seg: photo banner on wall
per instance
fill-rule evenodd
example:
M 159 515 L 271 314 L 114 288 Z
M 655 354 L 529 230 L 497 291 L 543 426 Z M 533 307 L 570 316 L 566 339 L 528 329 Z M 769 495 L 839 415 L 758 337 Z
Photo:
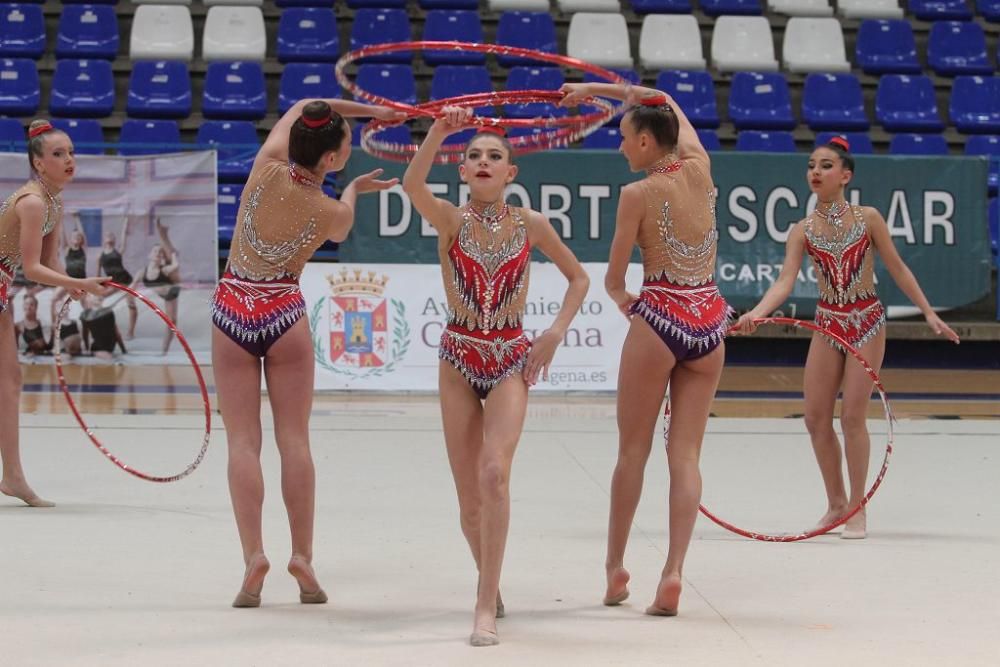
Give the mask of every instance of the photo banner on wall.
M 987 160 L 977 157 L 859 156 L 847 194 L 850 201 L 876 207 L 884 216 L 899 253 L 917 277 L 935 308 L 954 308 L 974 302 L 990 292 L 991 258 L 987 222 Z M 791 226 L 814 209 L 815 199 L 806 182 L 807 154 L 779 155 L 729 152 L 712 155 L 719 237 L 716 279 L 723 294 L 737 310 L 751 308 L 776 279 L 784 257 L 784 243 Z M 622 156 L 608 151 L 550 151 L 517 158 L 519 174 L 508 191 L 508 201 L 542 211 L 581 261 L 607 262 L 620 189 L 640 176 L 629 172 Z M 437 263 L 437 234 L 417 213 L 400 186 L 390 190 L 358 199 L 355 228 L 340 248 L 341 259 L 348 262 Z M 805 261 L 789 301 L 782 307 L 786 315 L 811 318 L 816 297 L 816 275 Z M 468 186 L 460 181 L 456 165 L 433 167 L 428 182 L 434 193 L 457 204 L 468 200 Z M 353 155 L 343 176 L 347 179 L 381 166 L 386 178 L 403 175 L 405 166 L 386 163 L 362 154 Z M 876 264 L 879 293 L 892 314 L 910 305 L 880 263 Z
M 445 326 L 447 310 L 439 266 L 423 264 L 335 264 L 309 263 L 300 281 L 306 301 L 316 363 L 316 389 L 343 389 L 437 391 L 438 382 L 438 344 Z M 551 368 L 548 381 L 540 381 L 534 390 L 613 390 L 616 386 L 620 351 L 627 331 L 628 322 L 600 287 L 607 266 L 601 263 L 583 264 L 591 280 L 591 290 L 567 331 Z M 567 281 L 553 264 L 532 262 L 524 328 L 529 339 L 541 333 L 556 319 L 565 293 Z M 631 265 L 627 275 L 629 286 L 641 284 L 641 266 Z
M 64 207 L 62 239 L 57 239 L 61 260 L 81 267 L 87 276 L 107 275 L 134 288 L 174 318 L 195 353 L 203 359 L 210 355 L 211 323 L 207 305 L 217 280 L 218 242 L 216 158 L 213 150 L 138 157 L 77 155 L 75 177 L 62 193 Z M 63 332 L 63 348 L 72 352 L 77 347 L 69 338 L 74 327 L 98 349 L 113 344 L 112 358 L 121 364 L 166 363 L 188 363 L 187 357 L 156 314 L 141 303 L 135 305 L 119 291 L 100 299 L 90 297 L 72 305 L 67 319 L 54 328 Z M 19 275 L 12 301 L 15 322 L 21 322 L 33 308 L 47 338 L 52 336 L 52 301 L 58 296 L 60 306 L 64 300 L 57 290 L 32 284 Z M 4 199 L 30 177 L 25 154 L 0 154 L 0 194 Z M 63 357 L 65 362 L 90 363 L 95 358 L 87 354 Z M 30 352 L 22 340 L 18 339 L 22 354 Z M 35 355 L 35 361 L 44 361 L 46 354 Z

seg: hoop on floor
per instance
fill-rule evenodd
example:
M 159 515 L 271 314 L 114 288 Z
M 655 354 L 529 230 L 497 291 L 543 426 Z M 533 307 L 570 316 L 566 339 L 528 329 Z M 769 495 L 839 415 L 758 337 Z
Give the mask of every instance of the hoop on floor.
M 193 472 L 200 464 L 206 453 L 210 438 L 211 426 L 211 407 L 207 388 L 199 365 L 194 354 L 184 336 L 168 316 L 148 298 L 129 287 L 113 282 L 106 282 L 106 286 L 112 287 L 136 298 L 158 315 L 171 330 L 185 351 L 195 372 L 202 396 L 205 412 L 205 432 L 201 447 L 194 461 L 178 474 L 166 476 L 157 476 L 139 471 L 118 458 L 101 443 L 84 420 L 73 399 L 64 375 L 61 357 L 61 342 L 58 336 L 54 336 L 53 354 L 60 386 L 70 408 L 77 421 L 95 447 L 113 463 L 126 472 L 134 476 L 147 481 L 163 483 L 178 481 Z M 69 297 L 64 303 L 58 314 L 57 322 L 63 321 L 73 300 Z
M 836 521 L 801 533 L 776 535 L 756 532 L 738 527 L 720 518 L 703 505 L 699 505 L 700 512 L 720 526 L 736 534 L 756 540 L 770 542 L 791 542 L 800 541 L 824 534 L 846 522 L 866 506 L 881 484 L 886 474 L 893 448 L 894 434 L 893 426 L 895 421 L 887 395 L 878 374 L 857 350 L 840 336 L 819 326 L 812 322 L 785 317 L 769 317 L 754 319 L 755 324 L 776 324 L 808 329 L 819 333 L 839 343 L 847 353 L 858 361 L 872 379 L 882 402 L 888 428 L 886 450 L 882 465 L 871 486 L 858 505 Z M 669 400 L 665 413 L 667 421 L 664 434 L 665 442 L 668 436 L 669 414 Z
M 413 41 L 369 46 L 345 54 L 336 64 L 335 71 L 339 84 L 358 99 L 404 112 L 412 118 L 420 117 L 437 118 L 444 106 L 478 107 L 536 102 L 555 103 L 562 99 L 562 93 L 551 90 L 523 90 L 497 91 L 458 96 L 412 105 L 400 102 L 365 91 L 348 78 L 345 70 L 348 65 L 362 58 L 400 51 L 421 50 L 457 50 L 529 58 L 584 71 L 614 83 L 629 83 L 610 70 L 570 57 L 505 45 L 442 41 Z M 476 116 L 471 121 L 474 125 L 542 129 L 544 133 L 510 138 L 511 144 L 523 154 L 567 145 L 592 133 L 624 109 L 624 104 L 615 105 L 602 98 L 587 98 L 583 103 L 598 107 L 598 111 L 574 115 L 522 119 Z M 418 149 L 418 145 L 379 141 L 373 135 L 392 124 L 373 119 L 363 128 L 361 145 L 365 151 L 380 158 L 405 162 Z M 448 144 L 442 146 L 435 160 L 438 164 L 460 161 L 464 146 Z

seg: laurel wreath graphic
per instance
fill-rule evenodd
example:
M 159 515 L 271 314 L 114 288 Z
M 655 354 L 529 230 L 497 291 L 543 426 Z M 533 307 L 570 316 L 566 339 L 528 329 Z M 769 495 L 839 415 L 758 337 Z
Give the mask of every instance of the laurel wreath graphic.
M 328 355 L 318 328 L 321 308 L 327 299 L 321 299 L 313 307 L 310 313 L 309 322 L 316 362 L 325 369 L 334 373 L 360 379 L 371 377 L 377 377 L 394 371 L 397 364 L 403 360 L 408 351 L 410 344 L 410 329 L 405 317 L 405 306 L 402 301 L 395 299 L 389 300 L 394 310 L 393 315 L 393 337 L 391 346 L 392 358 L 385 366 L 368 368 L 360 372 L 338 367 L 328 361 Z

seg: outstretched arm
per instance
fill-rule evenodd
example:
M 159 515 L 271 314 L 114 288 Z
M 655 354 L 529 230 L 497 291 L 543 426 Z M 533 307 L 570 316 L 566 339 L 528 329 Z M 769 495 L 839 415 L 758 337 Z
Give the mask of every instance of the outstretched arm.
M 678 119 L 678 132 L 677 151 L 680 159 L 699 159 L 709 162 L 709 155 L 702 145 L 695 129 L 677 102 L 665 92 L 652 88 L 622 84 L 599 83 L 564 84 L 560 90 L 565 94 L 560 106 L 575 106 L 587 97 L 600 96 L 626 101 L 630 105 L 641 104 L 643 99 L 660 96 L 664 97 Z
M 893 242 L 886 223 L 880 213 L 874 208 L 864 207 L 865 222 L 875 248 L 895 283 L 921 311 L 928 325 L 937 335 L 941 335 L 955 343 L 959 343 L 959 337 L 935 312 L 927 299 L 913 273 L 901 258 Z
M 318 100 L 310 99 L 305 99 L 299 101 L 286 112 L 272 128 L 264 144 L 259 151 L 253 165 L 254 169 L 264 160 L 275 160 L 288 161 L 289 132 L 292 126 L 301 115 L 305 105 Z M 406 117 L 405 113 L 393 110 L 387 107 L 368 105 L 341 99 L 323 99 L 335 112 L 344 117 L 363 117 L 389 121 L 402 122 Z
M 450 237 L 457 226 L 457 209 L 452 203 L 435 195 L 427 185 L 427 179 L 435 157 L 447 136 L 472 126 L 469 122 L 472 116 L 472 110 L 468 108 L 444 107 L 444 115 L 433 123 L 420 147 L 411 160 L 402 180 L 404 190 L 419 213 L 444 237 Z
M 547 381 L 549 367 L 559 345 L 565 337 L 568 328 L 573 318 L 580 309 L 589 287 L 589 277 L 580 263 L 572 252 L 565 244 L 545 217 L 538 212 L 530 211 L 530 219 L 531 243 L 553 262 L 569 282 L 559 313 L 550 327 L 534 339 L 524 370 L 524 378 L 530 386 L 538 381 L 539 374 Z
M 805 245 L 804 231 L 800 222 L 792 228 L 787 239 L 785 257 L 779 276 L 754 308 L 740 317 L 734 327 L 742 334 L 749 334 L 754 332 L 758 326 L 752 320 L 767 317 L 771 313 L 787 299 L 793 289 L 802 262 Z
M 104 294 L 104 288 L 100 286 L 100 278 L 75 279 L 66 274 L 58 255 L 58 238 L 62 235 L 61 222 L 57 223 L 58 229 L 53 230 L 52 240 L 47 242 L 42 232 L 46 206 L 39 197 L 31 195 L 22 198 L 15 204 L 14 209 L 20 221 L 20 241 L 24 274 L 27 279 L 46 285 L 66 288 L 74 298 L 79 298 L 84 290 L 96 294 Z

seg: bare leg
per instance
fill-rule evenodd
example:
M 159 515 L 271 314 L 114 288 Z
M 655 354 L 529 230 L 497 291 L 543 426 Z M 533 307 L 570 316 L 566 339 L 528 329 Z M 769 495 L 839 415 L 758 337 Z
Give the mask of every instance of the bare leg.
M 8 307 L 0 316 L 0 459 L 2 459 L 2 479 L 0 479 L 0 493 L 20 499 L 28 505 L 34 507 L 53 507 L 54 503 L 40 498 L 26 481 L 20 458 L 19 441 L 19 415 L 22 377 L 18 356 L 12 309 Z
M 315 505 L 315 471 L 310 449 L 309 422 L 313 400 L 313 382 L 315 365 L 307 319 L 302 318 L 277 341 L 268 352 L 264 364 L 269 399 L 274 417 L 275 436 L 281 460 L 282 493 L 290 525 L 292 554 L 287 570 L 298 580 L 302 602 L 325 602 L 326 598 L 312 568 Z
M 827 343 L 825 337 L 814 333 L 810 346 L 804 374 L 805 423 L 809 433 L 815 456 L 820 469 L 828 499 L 827 511 L 819 521 L 818 526 L 827 525 L 843 516 L 848 507 L 843 477 L 841 447 L 833 425 L 834 410 L 844 371 L 844 355 Z
M 684 561 L 696 523 L 702 488 L 699 464 L 701 447 L 712 404 L 721 374 L 725 357 L 724 344 L 710 353 L 695 360 L 682 362 L 675 367 L 671 377 L 671 418 L 667 455 L 670 477 L 669 502 L 669 546 L 667 559 L 653 604 L 646 612 L 653 615 L 675 615 L 678 609 Z
M 178 305 L 179 297 L 171 300 L 165 300 L 164 305 L 164 311 L 174 323 L 176 326 L 178 315 Z M 170 327 L 165 327 L 165 333 L 162 346 L 163 355 L 167 353 L 174 337 L 174 333 Z
M 262 436 L 260 420 L 261 396 L 260 392 L 261 366 L 257 358 L 249 354 L 218 329 L 213 326 L 213 364 L 219 408 L 226 428 L 229 455 L 228 466 L 229 488 L 246 568 L 246 572 L 238 603 L 245 592 L 259 604 L 259 594 L 269 565 L 263 554 L 261 519 L 264 489 L 260 458 Z M 239 606 L 256 606 L 248 604 Z
M 607 584 L 604 605 L 617 605 L 629 596 L 627 585 L 630 575 L 622 564 L 632 523 L 641 495 L 645 469 L 651 448 L 656 423 L 675 361 L 672 354 L 659 337 L 645 321 L 634 317 L 623 347 L 618 381 L 617 418 L 619 433 L 618 459 L 612 478 L 606 566 Z
M 127 307 L 129 312 L 129 320 L 128 329 L 125 337 L 128 341 L 134 339 L 136 325 L 138 312 L 135 297 L 128 295 L 125 298 Z
M 473 631 L 469 642 L 475 646 L 495 645 L 499 641 L 496 632 L 496 614 L 500 577 L 509 525 L 510 511 L 509 481 L 512 461 L 523 427 L 526 412 L 528 388 L 520 374 L 515 374 L 502 382 L 491 391 L 485 403 L 483 414 L 483 447 L 478 462 L 478 481 L 481 504 L 480 539 L 480 576 Z
M 870 403 L 874 382 L 861 365 L 852 359 L 847 361 L 844 371 L 841 422 L 844 438 L 850 490 L 847 506 L 849 510 L 860 504 L 865 494 L 870 452 L 870 440 L 866 422 L 867 410 Z M 881 367 L 885 350 L 885 328 L 858 351 L 877 372 Z M 841 538 L 858 539 L 866 537 L 866 513 L 864 509 L 846 522 Z

